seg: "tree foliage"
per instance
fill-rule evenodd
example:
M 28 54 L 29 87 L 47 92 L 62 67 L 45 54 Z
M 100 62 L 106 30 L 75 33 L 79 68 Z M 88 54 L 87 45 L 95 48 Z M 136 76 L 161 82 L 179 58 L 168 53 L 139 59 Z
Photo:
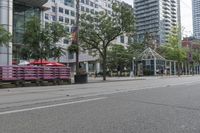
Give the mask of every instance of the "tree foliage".
M 128 51 L 128 52 L 131 56 L 131 60 L 133 57 L 137 58 L 145 49 L 145 44 L 136 43 L 132 43 L 134 44 L 131 44 L 127 47 Z
M 166 45 L 160 47 L 159 49 L 159 53 L 165 57 L 165 58 L 169 60 L 173 60 L 177 61 L 178 65 L 178 74 L 180 74 L 180 68 L 181 62 L 184 62 L 187 58 L 187 56 L 186 49 L 182 48 L 181 44 L 180 43 L 180 37 L 178 28 L 174 27 L 172 30 L 171 35 L 170 33 L 167 40 L 167 44 L 164 44 Z
M 156 40 L 154 36 L 150 33 L 146 32 L 144 37 L 144 41 L 143 43 L 147 49 L 149 46 L 151 49 L 156 50 L 157 46 Z
M 64 28 L 61 24 L 54 22 L 56 23 L 50 23 L 45 25 L 45 27 L 41 24 L 40 19 L 36 18 L 38 17 L 34 17 L 29 21 L 27 22 L 25 26 L 24 41 L 24 45 L 22 51 L 21 56 L 27 59 L 31 59 L 29 58 L 36 59 L 45 59 L 52 58 L 52 57 L 56 58 L 60 57 L 63 53 L 62 48 L 57 46 L 56 43 L 59 42 L 60 39 L 67 36 L 67 34 Z
M 186 50 L 183 48 L 182 47 L 180 43 L 179 33 L 178 28 L 173 27 L 175 28 L 172 29 L 172 33 L 169 35 L 167 40 L 168 42 L 167 44 L 163 46 L 165 50 L 165 58 L 169 59 L 170 60 L 176 60 L 178 62 L 182 62 L 186 60 Z
M 5 28 L 4 29 L 2 25 L 0 25 L 0 46 L 4 46 L 3 45 L 7 46 L 9 41 L 11 40 L 11 35 Z
M 125 47 L 119 44 L 118 45 L 116 44 L 111 47 L 108 51 L 107 63 L 108 68 L 112 71 L 118 71 L 122 72 L 126 67 L 126 70 L 131 70 L 133 58 L 137 58 L 139 54 L 143 52 L 145 48 L 146 47 L 142 44 L 135 43 L 133 44 L 128 45 L 130 46 Z
M 108 50 L 107 63 L 108 68 L 112 71 L 116 71 L 118 70 L 122 72 L 125 69 L 123 68 L 128 68 L 130 65 L 130 56 L 127 49 L 123 48 L 125 47 L 121 45 L 113 45 L 112 48 L 111 48 Z
M 103 79 L 106 80 L 106 73 L 107 65 L 106 67 L 107 61 L 107 55 L 108 47 L 112 45 L 112 41 L 116 39 L 118 36 L 127 34 L 128 33 L 133 33 L 134 29 L 134 17 L 132 9 L 124 4 L 113 4 L 112 10 L 113 10 L 111 14 L 105 11 L 101 12 L 97 14 L 82 14 L 81 16 L 79 38 L 81 42 L 81 46 L 83 50 L 88 50 L 95 55 L 97 55 L 96 54 L 100 56 L 102 60 L 103 72 Z

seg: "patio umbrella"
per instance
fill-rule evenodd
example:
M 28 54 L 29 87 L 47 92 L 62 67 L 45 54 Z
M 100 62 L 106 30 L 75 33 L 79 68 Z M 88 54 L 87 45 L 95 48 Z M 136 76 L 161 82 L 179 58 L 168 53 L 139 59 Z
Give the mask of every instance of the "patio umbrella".
M 44 65 L 49 66 L 64 66 L 66 65 L 56 62 L 51 62 L 47 64 Z
M 31 62 L 30 63 L 30 64 L 37 65 L 44 65 L 50 63 L 52 63 L 46 60 L 35 60 Z
M 19 65 L 23 65 L 21 66 L 25 65 L 29 65 L 31 63 L 27 61 L 23 61 L 18 64 Z

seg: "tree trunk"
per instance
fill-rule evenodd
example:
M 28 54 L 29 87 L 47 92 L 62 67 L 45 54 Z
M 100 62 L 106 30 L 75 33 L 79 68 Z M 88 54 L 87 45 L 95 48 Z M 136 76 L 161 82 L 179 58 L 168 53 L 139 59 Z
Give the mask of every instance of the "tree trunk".
M 103 79 L 105 82 L 106 78 L 107 66 L 107 47 L 104 47 L 103 49 L 103 53 L 102 57 L 103 61 Z
M 103 60 L 103 65 L 102 63 L 103 71 L 103 79 L 105 82 L 106 78 L 106 57 L 104 55 Z

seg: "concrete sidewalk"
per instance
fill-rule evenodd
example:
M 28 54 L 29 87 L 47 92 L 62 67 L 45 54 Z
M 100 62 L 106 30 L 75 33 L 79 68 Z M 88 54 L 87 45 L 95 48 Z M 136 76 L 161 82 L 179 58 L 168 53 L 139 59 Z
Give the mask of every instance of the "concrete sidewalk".
M 155 79 L 171 78 L 176 78 L 179 76 L 175 75 L 170 75 L 172 76 L 150 76 L 134 77 L 106 77 L 106 81 L 103 81 L 103 77 L 88 77 L 88 83 L 99 83 L 112 82 L 125 81 L 140 80 Z M 197 75 L 181 75 L 180 78 L 182 77 L 186 77 L 199 76 Z M 72 83 L 74 83 L 74 79 L 72 77 Z

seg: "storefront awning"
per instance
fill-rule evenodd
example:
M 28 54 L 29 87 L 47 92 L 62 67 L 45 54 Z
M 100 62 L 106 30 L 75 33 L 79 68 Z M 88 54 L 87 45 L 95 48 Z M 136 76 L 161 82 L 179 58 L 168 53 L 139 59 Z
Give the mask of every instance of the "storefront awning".
M 27 5 L 38 7 L 42 7 L 42 5 L 43 5 L 47 2 L 49 1 L 47 0 L 14 0 L 14 2 L 18 2 L 23 3 Z

